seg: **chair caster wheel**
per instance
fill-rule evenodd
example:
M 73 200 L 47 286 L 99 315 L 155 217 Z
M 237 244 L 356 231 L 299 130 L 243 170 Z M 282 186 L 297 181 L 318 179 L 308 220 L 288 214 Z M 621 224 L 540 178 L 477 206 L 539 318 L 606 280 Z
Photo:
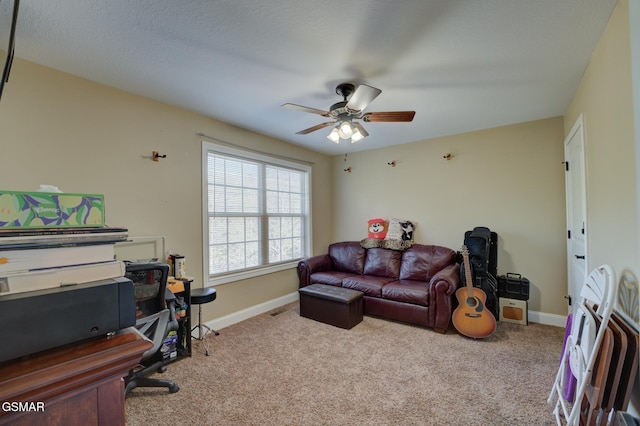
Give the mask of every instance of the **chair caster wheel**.
M 175 393 L 179 391 L 180 389 L 178 385 L 177 384 L 173 384 L 175 385 L 169 387 L 169 393 Z

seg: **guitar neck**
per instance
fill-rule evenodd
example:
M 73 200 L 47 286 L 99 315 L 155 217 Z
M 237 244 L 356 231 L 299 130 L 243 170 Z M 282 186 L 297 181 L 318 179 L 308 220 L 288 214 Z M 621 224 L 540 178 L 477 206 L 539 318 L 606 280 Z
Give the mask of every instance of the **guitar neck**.
M 472 296 L 473 290 L 472 292 L 473 287 L 469 257 L 467 251 L 463 252 L 463 261 L 465 270 L 465 274 L 466 284 L 468 295 L 470 297 Z

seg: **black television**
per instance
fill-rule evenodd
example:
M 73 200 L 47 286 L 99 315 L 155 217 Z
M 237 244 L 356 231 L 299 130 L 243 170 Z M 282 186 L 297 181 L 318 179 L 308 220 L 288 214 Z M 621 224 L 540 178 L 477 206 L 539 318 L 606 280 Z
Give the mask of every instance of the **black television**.
M 8 3 L 14 3 L 8 6 L 8 10 L 11 10 L 11 21 L 8 38 L 8 46 L 6 52 L 6 57 L 4 62 L 4 66 L 0 83 L 0 99 L 4 90 L 4 86 L 8 81 L 14 56 L 15 40 L 15 32 L 17 21 L 19 6 L 19 0 L 9 0 Z M 7 0 L 0 0 L 0 11 L 5 10 L 3 3 L 7 4 Z M 4 18 L 0 22 L 5 22 Z M 2 34 L 6 33 L 3 29 Z

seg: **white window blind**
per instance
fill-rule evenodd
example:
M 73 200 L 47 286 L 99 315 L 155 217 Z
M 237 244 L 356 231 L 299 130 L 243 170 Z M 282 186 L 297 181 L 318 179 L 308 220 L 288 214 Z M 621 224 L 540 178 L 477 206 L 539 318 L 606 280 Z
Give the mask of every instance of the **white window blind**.
M 206 237 L 205 262 L 210 283 L 225 282 L 289 267 L 298 260 L 308 255 L 310 246 L 309 235 L 310 224 L 308 191 L 310 178 L 310 167 L 283 160 L 210 143 L 203 141 L 203 167 L 205 182 L 204 196 Z

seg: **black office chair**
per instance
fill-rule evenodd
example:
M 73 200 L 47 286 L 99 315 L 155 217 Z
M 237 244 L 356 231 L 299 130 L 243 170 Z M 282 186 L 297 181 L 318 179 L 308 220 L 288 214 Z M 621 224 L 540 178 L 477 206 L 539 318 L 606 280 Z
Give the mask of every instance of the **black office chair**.
M 175 297 L 166 287 L 169 268 L 168 264 L 156 263 L 127 263 L 125 276 L 134 282 L 136 302 L 136 329 L 153 342 L 153 347 L 146 351 L 142 357 L 141 365 L 131 370 L 125 380 L 125 397 L 134 387 L 167 387 L 170 393 L 176 393 L 180 388 L 173 381 L 165 379 L 149 378 L 148 376 L 156 372 L 164 372 L 166 368 L 165 361 L 161 350 L 169 332 L 178 330 L 178 322 L 175 316 Z

